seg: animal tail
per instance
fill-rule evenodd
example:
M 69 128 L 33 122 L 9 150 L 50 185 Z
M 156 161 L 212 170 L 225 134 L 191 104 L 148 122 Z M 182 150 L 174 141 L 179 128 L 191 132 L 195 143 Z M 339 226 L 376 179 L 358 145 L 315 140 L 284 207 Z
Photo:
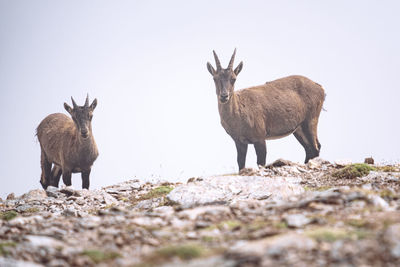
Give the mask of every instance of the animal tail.
M 327 95 L 325 92 L 325 91 L 321 84 L 320 84 L 316 82 L 314 82 L 315 84 L 321 87 L 324 91 L 323 103 L 324 103 Z M 322 108 L 323 111 L 327 112 L 327 109 L 324 108 L 324 105 Z

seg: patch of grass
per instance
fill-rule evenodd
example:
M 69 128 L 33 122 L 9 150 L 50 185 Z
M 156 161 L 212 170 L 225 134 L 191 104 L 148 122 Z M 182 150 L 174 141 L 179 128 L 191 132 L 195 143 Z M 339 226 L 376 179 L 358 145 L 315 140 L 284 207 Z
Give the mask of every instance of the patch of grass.
M 348 235 L 348 234 L 345 230 L 341 229 L 329 228 L 316 228 L 318 229 L 311 230 L 307 232 L 306 233 L 307 236 L 311 238 L 315 239 L 318 241 L 333 242 L 337 240 L 345 239 Z
M 155 198 L 162 197 L 166 195 L 172 191 L 173 189 L 173 187 L 169 186 L 160 186 L 153 189 L 149 192 L 140 198 L 140 200 L 143 200 Z
M 329 228 L 325 227 L 323 228 L 319 228 L 312 230 L 306 231 L 305 235 L 318 241 L 322 241 L 331 243 L 336 241 L 339 240 L 349 239 L 354 240 L 358 240 L 363 239 L 371 235 L 370 234 L 370 233 L 362 229 L 351 230 L 351 231 L 343 229 L 337 228 Z
M 237 176 L 240 174 L 236 173 L 228 173 L 224 174 L 219 175 L 221 176 Z
M 266 221 L 260 220 L 256 220 L 254 221 L 247 226 L 248 231 L 252 232 L 255 231 L 262 229 L 270 225 L 270 223 Z
M 178 245 L 176 246 L 168 246 L 160 249 L 156 251 L 154 256 L 158 258 L 159 259 L 170 259 L 176 257 L 177 257 L 183 260 L 189 260 L 200 257 L 204 254 L 204 249 L 201 247 L 197 245 Z
M 284 229 L 288 228 L 288 226 L 286 222 L 284 221 L 280 221 L 282 222 L 277 222 L 273 224 L 274 227 L 280 229 Z
M 17 243 L 10 241 L 6 242 L 4 242 L 0 243 L 0 256 L 7 256 L 9 253 L 6 248 L 9 247 L 14 247 L 18 244 Z
M 88 256 L 93 262 L 98 263 L 107 261 L 115 259 L 122 256 L 119 253 L 115 252 L 105 252 L 98 250 L 85 250 L 80 254 Z
M 346 221 L 346 225 L 347 224 L 354 227 L 358 228 L 362 228 L 367 226 L 368 224 L 368 222 L 362 219 L 350 219 Z
M 10 220 L 15 219 L 13 218 L 17 217 L 18 213 L 15 211 L 11 210 L 11 211 L 0 212 L 0 218 L 3 220 L 9 221 Z
M 371 236 L 372 235 L 368 232 L 362 229 L 357 229 L 355 230 L 350 232 L 350 234 L 351 238 L 355 240 L 359 240 L 364 239 Z
M 36 207 L 30 207 L 32 208 L 28 208 L 28 209 L 23 212 L 25 213 L 35 213 L 40 211 L 40 209 Z
M 215 240 L 215 237 L 211 236 L 204 236 L 201 238 L 203 242 L 209 242 L 207 243 L 212 242 Z
M 352 164 L 340 169 L 336 171 L 332 174 L 333 177 L 340 178 L 353 179 L 357 177 L 362 177 L 368 175 L 370 171 L 372 171 L 376 170 L 375 168 L 367 164 L 363 163 L 355 163 L 357 164 Z
M 394 166 L 390 165 L 385 165 L 387 166 L 378 166 L 374 167 L 379 171 L 386 172 L 399 172 L 399 169 Z
M 331 188 L 330 186 L 326 186 L 314 187 L 305 186 L 303 187 L 305 191 L 325 191 Z
M 382 198 L 395 199 L 399 197 L 396 193 L 388 189 L 384 189 L 380 191 L 379 194 Z

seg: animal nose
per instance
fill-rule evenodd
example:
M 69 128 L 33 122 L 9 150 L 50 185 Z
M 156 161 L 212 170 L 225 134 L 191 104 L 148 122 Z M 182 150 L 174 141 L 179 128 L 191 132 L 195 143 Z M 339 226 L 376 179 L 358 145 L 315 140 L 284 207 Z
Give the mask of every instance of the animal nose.
M 83 137 L 87 137 L 88 135 L 88 131 L 87 130 L 83 130 L 82 129 L 81 134 Z
M 221 99 L 226 100 L 228 98 L 228 94 L 221 94 L 220 98 L 221 96 Z

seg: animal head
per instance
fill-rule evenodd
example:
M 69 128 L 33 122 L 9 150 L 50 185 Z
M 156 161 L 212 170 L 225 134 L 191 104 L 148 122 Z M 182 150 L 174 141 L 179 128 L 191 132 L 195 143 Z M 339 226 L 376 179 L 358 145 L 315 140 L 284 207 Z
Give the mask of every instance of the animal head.
M 207 68 L 210 73 L 213 77 L 215 84 L 216 88 L 216 92 L 220 103 L 224 104 L 228 102 L 230 98 L 233 94 L 235 81 L 243 66 L 243 62 L 240 62 L 238 66 L 233 70 L 234 59 L 236 53 L 236 49 L 235 49 L 228 66 L 226 69 L 223 69 L 216 53 L 213 51 L 214 56 L 216 64 L 216 71 L 214 68 L 208 61 L 207 64 Z
M 89 105 L 89 99 L 88 94 L 84 105 L 79 107 L 71 96 L 73 107 L 72 109 L 67 103 L 64 103 L 64 107 L 66 111 L 70 114 L 78 130 L 83 138 L 87 138 L 88 137 L 91 130 L 91 121 L 93 116 L 93 112 L 95 108 L 97 105 L 97 99 L 94 99 L 90 106 Z

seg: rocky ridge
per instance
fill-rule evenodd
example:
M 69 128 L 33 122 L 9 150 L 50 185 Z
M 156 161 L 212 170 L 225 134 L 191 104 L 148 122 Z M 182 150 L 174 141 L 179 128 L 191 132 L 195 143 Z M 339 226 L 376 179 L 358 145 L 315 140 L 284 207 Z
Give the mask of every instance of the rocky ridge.
M 260 170 L 245 169 L 238 175 L 229 175 L 190 178 L 187 183 L 162 183 L 154 184 L 133 180 L 96 190 L 80 190 L 50 187 L 46 190 L 33 190 L 19 197 L 11 195 L 5 200 L 0 200 L 0 266 L 195 266 L 323 266 L 327 265 L 384 266 L 400 266 L 400 165 L 380 166 L 363 164 L 333 163 L 320 159 L 315 159 L 306 164 L 299 164 L 283 160 L 279 160 Z

